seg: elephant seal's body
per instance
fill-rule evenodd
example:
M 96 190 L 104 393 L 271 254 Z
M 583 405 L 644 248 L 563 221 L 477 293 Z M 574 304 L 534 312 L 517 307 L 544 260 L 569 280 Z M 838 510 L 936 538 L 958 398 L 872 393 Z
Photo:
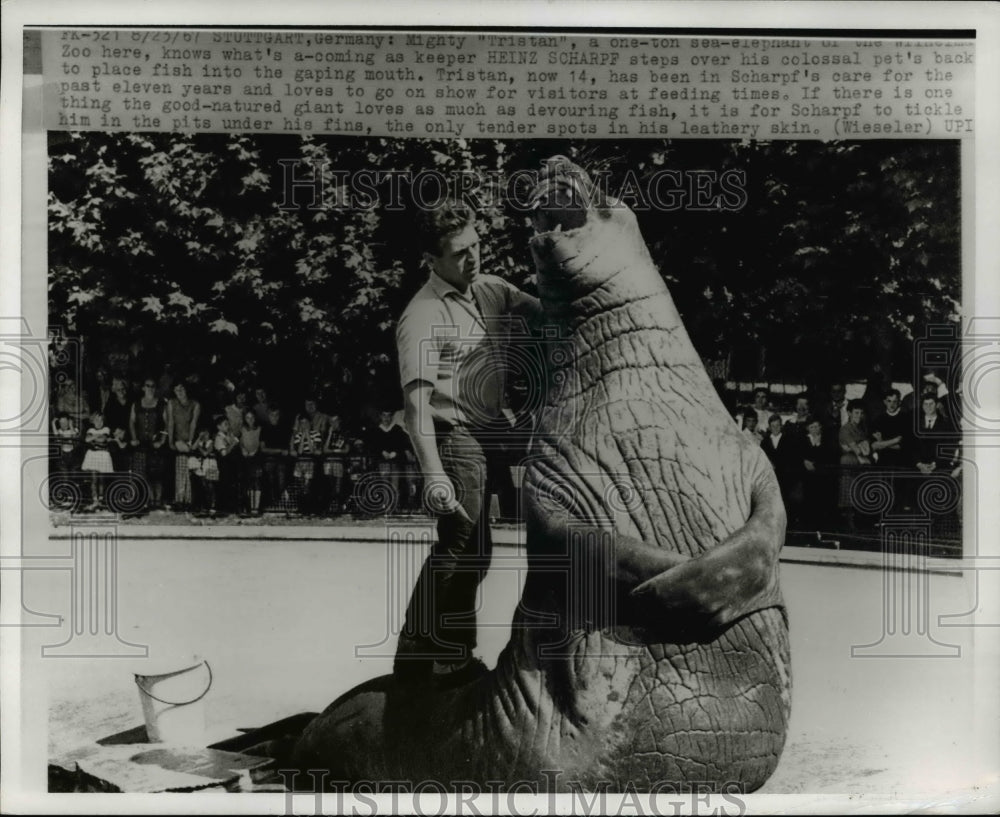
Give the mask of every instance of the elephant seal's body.
M 330 769 L 329 780 L 436 780 L 454 788 L 473 783 L 537 781 L 541 788 L 676 790 L 695 786 L 751 791 L 763 784 L 776 765 L 785 740 L 790 693 L 787 626 L 777 585 L 777 556 L 784 534 L 784 514 L 773 473 L 761 451 L 738 432 L 714 392 L 639 233 L 633 214 L 624 207 L 573 203 L 561 210 L 553 204 L 564 194 L 586 192 L 577 169 L 563 160 L 550 163 L 539 193 L 544 206 L 532 244 L 543 307 L 561 331 L 563 357 L 538 420 L 522 496 L 530 569 L 509 642 L 493 671 L 459 690 L 401 686 L 388 676 L 361 686 L 336 701 L 308 727 L 293 755 L 296 769 Z

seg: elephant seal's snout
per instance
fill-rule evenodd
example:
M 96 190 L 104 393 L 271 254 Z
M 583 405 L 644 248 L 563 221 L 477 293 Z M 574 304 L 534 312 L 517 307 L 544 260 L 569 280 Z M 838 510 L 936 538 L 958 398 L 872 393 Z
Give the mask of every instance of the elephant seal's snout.
M 543 161 L 539 179 L 530 197 L 532 224 L 537 234 L 576 229 L 583 226 L 586 222 L 593 186 L 586 173 L 564 156 L 558 155 Z

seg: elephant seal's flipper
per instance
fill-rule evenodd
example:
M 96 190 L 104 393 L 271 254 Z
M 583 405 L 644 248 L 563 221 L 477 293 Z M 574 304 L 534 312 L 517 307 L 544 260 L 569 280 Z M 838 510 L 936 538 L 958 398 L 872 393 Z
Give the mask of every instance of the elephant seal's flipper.
M 710 632 L 719 629 L 748 614 L 771 607 L 784 607 L 778 581 L 779 563 L 778 556 L 784 540 L 786 515 L 777 480 L 770 468 L 761 467 L 756 477 L 751 494 L 752 510 L 746 524 L 718 545 L 700 555 L 647 580 L 632 590 L 631 595 L 640 606 L 654 614 L 658 620 L 679 622 L 680 628 Z

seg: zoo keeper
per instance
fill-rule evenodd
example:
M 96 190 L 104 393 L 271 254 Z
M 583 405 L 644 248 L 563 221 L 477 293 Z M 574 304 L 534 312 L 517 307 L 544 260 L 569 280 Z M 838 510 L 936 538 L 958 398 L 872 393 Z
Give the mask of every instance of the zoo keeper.
M 419 248 L 431 274 L 406 307 L 398 323 L 396 336 L 404 403 L 404 422 L 425 480 L 425 502 L 437 517 L 437 540 L 418 577 L 407 610 L 396 654 L 394 673 L 409 677 L 435 677 L 439 683 L 463 683 L 486 669 L 473 654 L 476 644 L 476 592 L 490 564 L 492 550 L 487 489 L 487 458 L 497 430 L 510 427 L 503 413 L 507 346 L 511 329 L 510 316 L 519 316 L 530 324 L 540 322 L 540 302 L 499 277 L 480 273 L 480 242 L 471 208 L 460 202 L 448 199 L 432 209 L 421 209 L 417 221 Z

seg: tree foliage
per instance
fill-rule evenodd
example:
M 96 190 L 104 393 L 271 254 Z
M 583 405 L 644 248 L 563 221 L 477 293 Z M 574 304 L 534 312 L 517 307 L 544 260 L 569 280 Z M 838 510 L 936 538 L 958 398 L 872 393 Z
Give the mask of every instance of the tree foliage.
M 794 142 L 664 141 L 582 142 L 300 137 L 258 135 L 88 134 L 50 134 L 49 249 L 50 322 L 88 340 L 90 350 L 130 348 L 152 370 L 164 362 L 236 379 L 260 380 L 291 389 L 336 392 L 348 383 L 388 397 L 395 387 L 394 322 L 425 276 L 413 232 L 413 188 L 391 175 L 431 169 L 452 175 L 478 173 L 477 203 L 485 269 L 532 289 L 527 216 L 506 197 L 509 175 L 559 151 L 606 173 L 609 189 L 628 198 L 660 169 L 734 171 L 745 173 L 746 204 L 737 211 L 636 208 L 645 236 L 699 350 L 706 359 L 732 358 L 735 375 L 808 379 L 819 370 L 838 376 L 863 373 L 874 357 L 904 377 L 908 344 L 929 323 L 957 319 L 960 298 L 958 146 L 948 142 Z M 368 198 L 350 193 L 340 172 L 376 171 Z

